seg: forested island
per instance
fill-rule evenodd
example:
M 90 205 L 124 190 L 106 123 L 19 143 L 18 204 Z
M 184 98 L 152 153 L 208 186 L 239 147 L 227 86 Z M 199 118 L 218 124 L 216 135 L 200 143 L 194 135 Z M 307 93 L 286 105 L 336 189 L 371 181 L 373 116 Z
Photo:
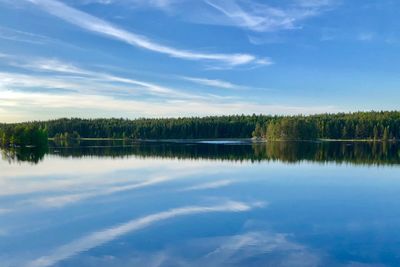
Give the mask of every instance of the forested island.
M 400 111 L 387 111 L 375 112 L 362 112 L 348 113 L 288 116 L 248 115 L 219 116 L 180 118 L 140 119 L 81 119 L 77 118 L 30 122 L 14 124 L 0 124 L 0 131 L 1 145 L 33 145 L 42 144 L 47 137 L 62 140 L 86 138 L 147 140 L 152 139 L 203 139 L 252 138 L 275 140 L 313 140 L 320 139 L 343 140 L 364 140 L 387 141 L 400 139 Z
M 48 141 L 48 137 L 47 130 L 38 126 L 38 125 L 30 123 L 24 123 L 22 124 L 6 124 L 0 125 L 0 147 L 14 147 L 18 146 L 23 147 L 29 146 L 38 147 L 43 147 L 47 146 Z

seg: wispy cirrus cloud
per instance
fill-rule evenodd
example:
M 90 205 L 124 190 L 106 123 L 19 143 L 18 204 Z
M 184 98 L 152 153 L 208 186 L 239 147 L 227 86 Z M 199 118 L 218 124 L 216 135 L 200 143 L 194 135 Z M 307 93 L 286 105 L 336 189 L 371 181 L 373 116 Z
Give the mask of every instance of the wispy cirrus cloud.
M 336 5 L 337 0 L 293 0 L 285 1 L 279 5 L 275 5 L 257 0 L 228 0 L 176 1 L 160 1 L 165 3 L 159 5 L 158 1 L 147 1 L 137 0 L 133 2 L 138 2 L 142 5 L 160 9 L 170 13 L 171 10 L 182 11 L 174 13 L 189 21 L 197 23 L 237 27 L 250 31 L 259 33 L 264 32 L 271 32 L 284 30 L 297 29 L 301 27 L 299 24 L 306 19 L 318 16 Z M 189 3 L 193 8 L 188 11 Z
M 52 39 L 42 35 L 31 33 L 23 31 L 12 29 L 5 27 L 0 26 L 0 39 L 22 42 L 33 44 L 39 44 L 41 45 L 50 41 L 52 41 Z
M 244 100 L 237 94 L 232 94 L 225 96 L 184 90 L 132 78 L 119 76 L 102 71 L 83 68 L 77 65 L 55 59 L 41 58 L 22 59 L 8 55 L 6 62 L 17 68 L 21 68 L 24 72 L 0 72 L 0 108 L 8 110 L 0 114 L 0 121 L 10 122 L 34 119 L 50 119 L 67 116 L 88 117 L 108 117 L 112 116 L 121 117 L 167 117 L 221 115 L 243 113 L 250 114 L 254 113 L 289 114 L 300 113 L 304 114 L 341 111 L 333 106 L 294 106 L 282 104 L 276 104 L 272 105 L 249 100 Z M 209 86 L 218 86 L 222 88 L 238 89 L 243 87 L 220 80 L 216 80 L 192 77 L 192 82 Z M 182 79 L 181 75 L 174 78 Z M 24 73 L 29 70 L 29 74 Z
M 211 23 L 238 27 L 257 32 L 268 32 L 293 29 L 299 28 L 298 23 L 305 19 L 316 16 L 325 11 L 325 9 L 333 4 L 333 0 L 302 0 L 294 1 L 289 5 L 285 7 L 276 7 L 260 2 L 252 0 L 235 0 L 231 1 L 227 0 L 204 0 L 208 5 L 218 11 L 219 15 L 210 16 L 214 19 L 208 22 Z
M 75 45 L 71 43 L 54 38 L 44 35 L 32 32 L 24 31 L 13 28 L 6 27 L 0 26 L 0 40 L 2 40 L 21 43 L 25 43 L 31 45 L 43 46 L 44 45 L 53 45 L 58 47 L 62 46 L 66 48 L 71 48 L 75 50 L 84 50 L 84 48 Z M 20 3 L 21 2 L 15 1 L 16 2 Z
M 163 45 L 152 41 L 145 37 L 120 28 L 106 21 L 54 0 L 26 0 L 32 3 L 43 9 L 49 13 L 63 20 L 88 31 L 110 37 L 114 39 L 122 41 L 136 47 L 138 47 L 159 53 L 168 55 L 172 57 L 189 60 L 218 62 L 217 63 L 225 65 L 227 67 L 231 67 L 250 64 L 261 65 L 267 65 L 271 62 L 267 59 L 258 57 L 250 54 L 238 53 L 234 54 L 212 53 L 208 53 L 196 52 Z
M 5 78 L 0 82 L 0 86 L 10 86 L 14 88 L 23 86 L 28 87 L 59 88 L 63 88 L 80 92 L 111 91 L 123 93 L 147 93 L 154 96 L 161 96 L 169 98 L 190 99 L 202 97 L 198 94 L 188 93 L 183 91 L 140 80 L 113 75 L 108 73 L 84 69 L 73 64 L 55 59 L 42 58 L 36 59 L 30 59 L 27 61 L 22 61 L 18 58 L 9 56 L 12 60 L 9 64 L 13 66 L 23 68 L 30 71 L 54 74 L 50 77 L 39 75 L 29 75 L 13 73 L 0 73 L 0 77 Z M 65 76 L 55 76 L 62 73 Z

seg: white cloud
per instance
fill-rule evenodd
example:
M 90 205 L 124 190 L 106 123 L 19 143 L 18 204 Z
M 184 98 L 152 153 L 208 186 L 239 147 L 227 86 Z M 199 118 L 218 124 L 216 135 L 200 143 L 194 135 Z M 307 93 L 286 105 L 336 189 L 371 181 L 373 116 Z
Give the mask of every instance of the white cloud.
M 40 59 L 36 60 L 31 60 L 27 63 L 20 66 L 33 70 L 40 70 L 44 71 L 57 72 L 73 74 L 77 74 L 86 75 L 91 74 L 91 72 L 86 71 L 72 64 L 63 62 L 56 59 Z
M 182 79 L 192 82 L 202 85 L 208 86 L 221 88 L 226 89 L 241 89 L 245 88 L 245 86 L 237 85 L 230 82 L 225 81 L 216 79 L 199 78 L 193 77 L 189 77 L 183 76 Z
M 13 62 L 10 65 L 27 69 L 31 71 L 40 72 L 47 72 L 55 74 L 68 74 L 73 76 L 61 76 L 52 75 L 51 77 L 38 75 L 29 75 L 14 73 L 0 72 L 0 87 L 7 88 L 31 88 L 35 87 L 42 88 L 54 88 L 72 90 L 83 93 L 104 92 L 139 94 L 148 94 L 162 97 L 188 99 L 201 98 L 201 95 L 189 93 L 148 82 L 117 76 L 111 74 L 83 69 L 72 64 L 63 62 L 55 59 L 31 59 L 29 63 Z M 15 61 L 20 59 L 13 58 Z
M 132 118 L 143 117 L 167 117 L 221 115 L 242 113 L 247 114 L 257 113 L 286 114 L 293 114 L 300 113 L 304 114 L 341 111 L 333 106 L 290 106 L 282 104 L 269 105 L 250 101 L 241 100 L 238 95 L 223 96 L 206 93 L 200 93 L 188 92 L 140 80 L 118 76 L 100 71 L 84 69 L 73 64 L 64 62 L 54 59 L 30 59 L 23 61 L 13 57 L 11 65 L 31 71 L 30 75 L 12 72 L 0 72 L 0 108 L 7 111 L 0 113 L 0 121 L 10 122 L 75 116 L 80 117 L 128 117 Z M 175 76 L 175 77 L 199 84 L 229 89 L 258 89 L 256 88 L 243 86 L 224 81 L 201 78 Z
M 84 251 L 86 251 L 111 241 L 128 233 L 131 233 L 150 226 L 158 222 L 176 217 L 205 213 L 226 212 L 244 212 L 252 209 L 253 205 L 240 202 L 229 201 L 220 205 L 208 206 L 189 206 L 171 209 L 166 211 L 148 215 L 108 229 L 95 232 L 57 248 L 53 252 L 46 256 L 43 256 L 35 260 L 28 262 L 26 266 L 33 267 L 41 267 L 52 266 L 65 259 L 71 257 Z
M 188 50 L 183 50 L 176 48 L 162 45 L 155 42 L 151 41 L 145 37 L 122 29 L 94 16 L 68 6 L 60 2 L 52 0 L 26 0 L 42 8 L 53 15 L 86 30 L 93 32 L 119 40 L 127 43 L 133 46 L 168 55 L 172 57 L 190 60 L 201 60 L 217 62 L 230 67 L 248 64 L 255 64 L 268 65 L 269 61 L 249 54 L 237 54 L 205 53 L 196 52 Z

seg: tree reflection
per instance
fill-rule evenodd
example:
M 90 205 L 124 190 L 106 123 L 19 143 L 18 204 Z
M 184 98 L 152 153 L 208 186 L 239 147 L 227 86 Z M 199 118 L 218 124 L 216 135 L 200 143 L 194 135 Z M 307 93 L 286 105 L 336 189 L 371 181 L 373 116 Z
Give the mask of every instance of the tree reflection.
M 42 160 L 45 154 L 57 155 L 61 157 L 103 157 L 120 158 L 133 156 L 147 158 L 189 159 L 194 160 L 202 159 L 217 160 L 262 162 L 263 161 L 281 161 L 287 163 L 295 163 L 306 161 L 325 163 L 329 162 L 374 165 L 393 165 L 400 164 L 400 155 L 399 144 L 394 142 L 278 142 L 257 143 L 247 142 L 235 144 L 215 144 L 191 142 L 131 142 L 124 140 L 103 141 L 82 141 L 75 144 L 62 144 L 52 143 L 49 148 L 25 148 L 2 150 L 2 158 L 10 162 L 27 162 L 37 163 Z
M 32 148 L 27 147 L 21 148 L 12 148 L 2 149 L 1 152 L 2 159 L 9 162 L 9 163 L 22 162 L 29 162 L 35 164 L 36 164 L 43 160 L 46 153 L 48 153 L 48 146 L 42 146 L 38 147 Z

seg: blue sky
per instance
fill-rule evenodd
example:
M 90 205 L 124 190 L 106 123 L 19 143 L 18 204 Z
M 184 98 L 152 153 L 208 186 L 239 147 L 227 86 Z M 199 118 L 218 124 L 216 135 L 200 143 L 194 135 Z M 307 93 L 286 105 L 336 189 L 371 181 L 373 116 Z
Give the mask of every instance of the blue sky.
M 0 122 L 8 122 L 65 117 L 165 117 L 263 113 L 268 114 L 305 114 L 365 110 L 391 110 L 399 108 L 400 29 L 400 1 L 391 0 L 184 0 L 0 0 Z

